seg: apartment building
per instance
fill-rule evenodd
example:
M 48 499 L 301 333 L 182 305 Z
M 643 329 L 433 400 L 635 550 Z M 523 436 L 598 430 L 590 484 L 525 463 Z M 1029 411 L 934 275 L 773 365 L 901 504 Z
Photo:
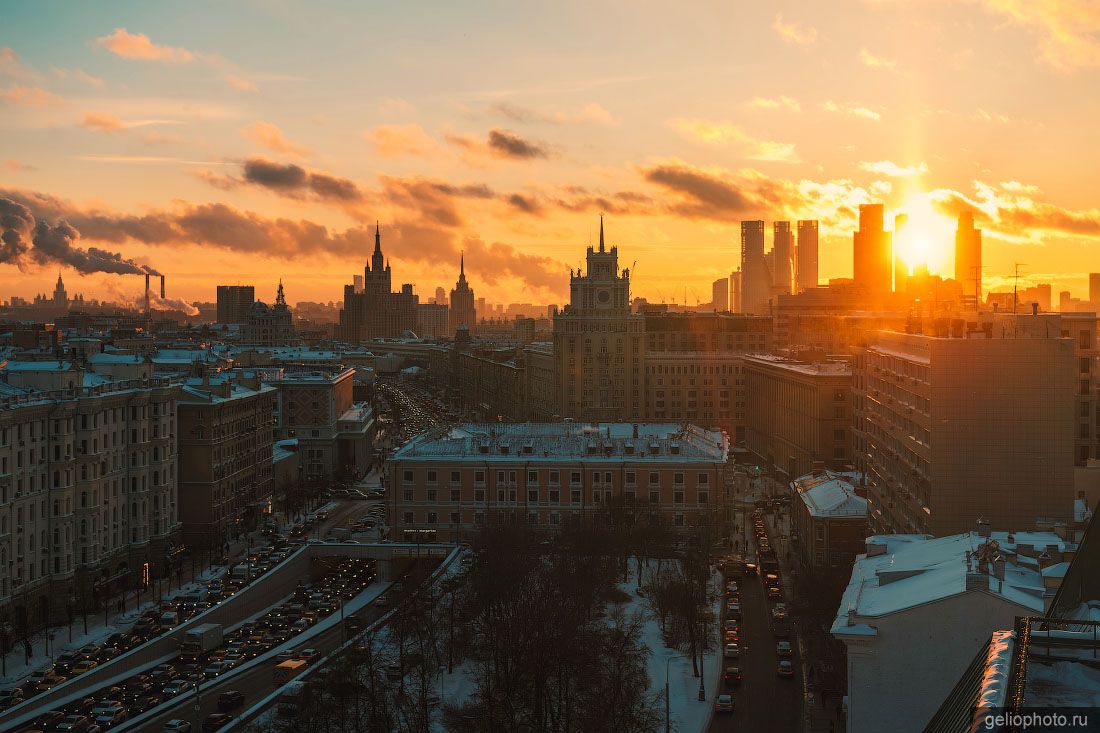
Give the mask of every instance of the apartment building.
M 723 475 L 729 449 L 728 438 L 720 431 L 676 424 L 555 422 L 470 424 L 424 433 L 395 451 L 388 462 L 388 497 L 393 535 L 396 539 L 432 536 L 442 541 L 461 540 L 491 522 L 521 523 L 551 532 L 572 521 L 590 521 L 619 507 L 646 521 L 662 521 L 674 528 L 717 526 L 725 503 Z
M 1075 390 L 1078 380 L 1073 341 L 1057 333 L 1037 338 L 1018 330 L 1015 337 L 999 337 L 999 331 L 966 332 L 960 329 L 937 336 L 879 331 L 859 354 L 855 366 L 857 464 L 867 476 L 870 527 L 873 532 L 948 534 L 972 528 L 980 517 L 999 527 L 1033 526 L 1039 517 L 1068 522 L 1073 510 Z
M 743 357 L 746 404 L 746 448 L 759 456 L 789 480 L 809 472 L 818 462 L 835 469 L 841 469 L 851 464 L 853 458 L 851 428 L 853 423 L 852 368 L 847 362 L 808 360 L 763 354 Z
M 186 545 L 215 552 L 226 542 L 255 527 L 260 514 L 270 511 L 273 482 L 273 430 L 276 389 L 262 383 L 258 375 L 224 372 L 186 379 L 178 404 L 179 441 L 179 513 Z
M 820 578 L 842 570 L 846 578 L 857 555 L 864 551 L 864 541 L 867 535 L 867 500 L 863 497 L 862 476 L 856 472 L 836 472 L 818 466 L 810 473 L 793 480 L 790 486 L 795 499 L 792 503 L 791 516 L 792 534 L 801 538 L 796 547 L 796 554 L 803 567 Z
M 68 360 L 9 362 L 0 367 L 0 609 L 5 609 L 17 633 L 28 633 L 65 617 L 69 609 L 94 611 L 121 591 L 146 585 L 155 577 L 162 577 L 179 550 L 176 417 L 180 380 L 153 377 L 151 362 L 137 357 L 100 358 L 95 371 Z

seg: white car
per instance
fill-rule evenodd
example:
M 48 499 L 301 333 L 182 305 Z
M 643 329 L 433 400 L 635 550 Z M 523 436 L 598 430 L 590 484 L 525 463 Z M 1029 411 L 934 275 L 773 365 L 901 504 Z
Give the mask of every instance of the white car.
M 735 659 L 739 658 L 740 654 L 739 646 L 735 643 L 729 643 L 724 646 L 723 654 L 724 658 L 731 659 Z
M 163 733 L 191 733 L 192 727 L 191 723 L 189 721 L 180 719 L 172 719 L 165 723 L 163 730 Z

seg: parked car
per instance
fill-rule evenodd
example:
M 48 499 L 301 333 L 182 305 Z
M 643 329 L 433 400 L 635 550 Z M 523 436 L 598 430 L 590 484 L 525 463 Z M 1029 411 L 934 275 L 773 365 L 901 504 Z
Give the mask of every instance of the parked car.
M 166 723 L 163 729 L 163 733 L 191 733 L 192 727 L 190 721 L 179 719 L 172 719 Z
M 733 713 L 734 709 L 734 704 L 732 695 L 724 693 L 717 696 L 714 705 L 715 712 Z
M 778 662 L 777 671 L 778 676 L 787 677 L 794 677 L 794 670 L 791 661 L 787 660 L 782 660 Z
M 781 640 L 777 644 L 777 655 L 780 657 L 792 657 L 792 646 L 790 642 Z
M 723 657 L 729 659 L 737 659 L 740 655 L 739 645 L 735 643 L 728 643 L 724 645 L 723 652 Z

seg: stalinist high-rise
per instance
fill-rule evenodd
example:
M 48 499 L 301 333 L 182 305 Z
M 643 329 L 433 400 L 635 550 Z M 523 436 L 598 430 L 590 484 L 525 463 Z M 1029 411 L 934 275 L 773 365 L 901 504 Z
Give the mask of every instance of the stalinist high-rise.
M 465 326 L 472 332 L 476 325 L 476 313 L 474 293 L 467 282 L 464 271 L 464 253 L 460 258 L 460 275 L 455 287 L 450 293 L 449 326 L 449 334 L 453 336 L 460 326 Z
M 560 399 L 559 415 L 585 421 L 624 421 L 643 413 L 644 319 L 631 313 L 629 269 L 619 270 L 617 246 L 606 249 L 602 217 L 598 249 L 587 248 L 587 271 L 570 272 L 570 302 L 554 318 L 554 354 Z

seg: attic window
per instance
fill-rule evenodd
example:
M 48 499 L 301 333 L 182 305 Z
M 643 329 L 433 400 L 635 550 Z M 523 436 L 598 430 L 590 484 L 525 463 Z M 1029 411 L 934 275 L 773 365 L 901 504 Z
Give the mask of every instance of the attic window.
M 522 448 L 524 454 L 533 454 L 533 443 L 529 442 L 524 444 L 523 449 Z
M 489 446 L 486 444 L 483 444 L 479 445 L 479 453 L 484 454 L 488 454 L 489 450 Z
M 505 455 L 509 453 L 509 446 L 506 444 L 502 444 L 499 446 L 500 454 Z
M 614 444 L 610 441 L 604 441 L 603 447 L 605 454 L 610 455 L 614 452 Z
M 649 444 L 649 453 L 652 455 L 656 455 L 660 453 L 660 449 L 658 443 L 654 441 Z
M 680 452 L 680 444 L 677 442 L 672 442 L 670 445 L 670 453 L 673 455 L 678 455 Z
M 627 455 L 633 455 L 635 451 L 635 447 L 633 443 L 624 443 L 624 450 Z

